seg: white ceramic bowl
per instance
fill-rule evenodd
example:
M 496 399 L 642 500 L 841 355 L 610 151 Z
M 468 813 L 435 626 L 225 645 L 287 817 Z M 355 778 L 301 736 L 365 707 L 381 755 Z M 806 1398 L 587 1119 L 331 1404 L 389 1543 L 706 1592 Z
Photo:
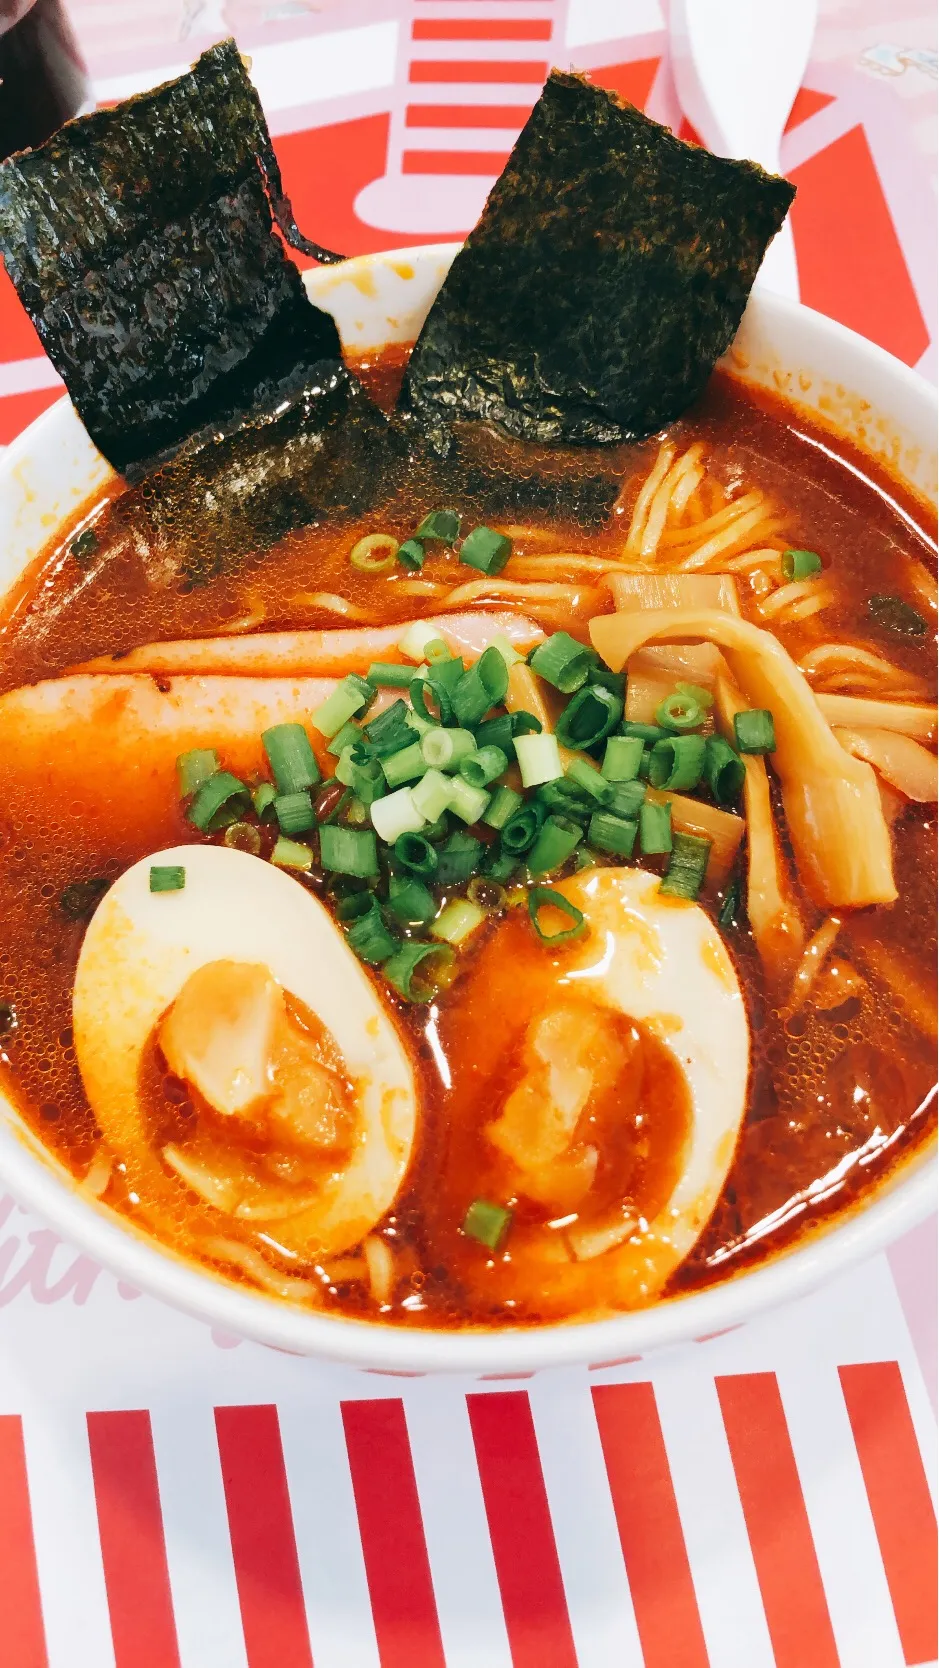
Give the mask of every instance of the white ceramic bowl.
M 335 1358 L 360 1367 L 403 1373 L 451 1370 L 508 1374 L 573 1362 L 609 1362 L 732 1327 L 770 1306 L 796 1297 L 858 1260 L 874 1253 L 928 1214 L 935 1201 L 935 1165 L 928 1152 L 919 1152 L 876 1195 L 838 1224 L 762 1267 L 704 1292 L 603 1321 L 515 1331 L 450 1333 L 399 1329 L 313 1314 L 247 1291 L 159 1249 L 118 1216 L 83 1198 L 65 1170 L 38 1144 L 9 1103 L 0 1098 L 0 1180 L 21 1203 L 35 1210 L 76 1246 L 142 1288 L 225 1329 L 291 1352 Z M 785 392 L 879 456 L 921 493 L 936 499 L 936 400 L 932 388 L 879 348 L 806 308 L 764 293 L 754 296 L 727 361 L 739 378 Z M 4 594 L 64 520 L 108 479 L 110 470 L 94 449 L 70 404 L 65 399 L 41 416 L 0 459 L 0 595 Z M 310 294 L 336 317 L 346 348 L 355 353 L 414 338 L 458 246 L 446 244 L 365 257 L 306 275 Z

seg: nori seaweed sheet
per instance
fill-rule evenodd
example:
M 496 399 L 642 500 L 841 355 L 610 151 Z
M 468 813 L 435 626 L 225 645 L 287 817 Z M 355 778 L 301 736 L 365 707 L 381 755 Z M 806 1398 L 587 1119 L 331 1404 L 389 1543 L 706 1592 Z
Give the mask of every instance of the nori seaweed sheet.
M 190 72 L 154 90 L 69 123 L 39 148 L 15 155 L 0 166 L 0 250 L 15 286 L 95 443 L 118 471 L 137 480 L 196 430 L 269 403 L 305 368 L 341 353 L 334 320 L 308 302 L 300 275 L 275 230 L 308 253 L 339 260 L 301 237 L 283 189 L 260 104 L 232 40 L 205 51 Z
M 406 453 L 398 428 L 377 407 L 340 362 L 331 359 L 305 372 L 291 393 L 270 410 L 193 436 L 170 461 L 116 500 L 112 509 L 96 526 L 102 548 L 129 535 L 153 572 L 193 586 L 234 571 L 278 542 L 286 533 L 311 525 L 326 516 L 335 521 L 357 516 L 383 501 Z
M 521 438 L 547 443 L 603 444 L 644 439 L 678 417 L 702 390 L 711 369 L 733 339 L 766 247 L 786 216 L 795 188 L 752 163 L 727 160 L 680 141 L 636 109 L 575 75 L 554 71 L 474 229 L 456 258 L 421 331 L 405 376 L 400 402 L 440 454 L 450 449 L 452 423 L 461 418 L 484 419 Z

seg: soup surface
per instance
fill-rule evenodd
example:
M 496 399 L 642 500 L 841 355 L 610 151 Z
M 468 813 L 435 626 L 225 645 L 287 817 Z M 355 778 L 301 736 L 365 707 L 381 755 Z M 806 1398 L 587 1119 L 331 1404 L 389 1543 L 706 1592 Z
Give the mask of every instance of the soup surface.
M 932 1128 L 935 1036 L 934 552 L 927 512 L 861 456 L 786 406 L 715 375 L 703 400 L 663 438 L 635 448 L 545 456 L 488 436 L 462 468 L 428 466 L 388 483 L 387 502 L 357 521 L 338 515 L 209 575 L 183 571 L 139 534 L 138 494 L 109 492 L 33 566 L 7 605 L 0 640 L 0 1056 L 5 1091 L 84 1187 L 175 1251 L 248 1284 L 327 1311 L 418 1326 L 516 1325 L 593 1316 L 710 1285 L 778 1252 L 875 1188 Z M 818 875 L 852 865 L 867 836 L 861 812 L 836 853 L 830 829 L 810 834 L 824 848 L 814 869 L 787 797 L 794 728 L 774 699 L 743 698 L 734 680 L 748 653 L 711 636 L 715 615 L 759 629 L 805 675 L 846 758 L 872 769 L 896 881 L 894 902 L 833 903 Z M 341 720 L 355 726 L 414 697 L 407 656 L 433 674 L 450 621 L 470 671 L 493 634 L 512 636 L 519 653 L 495 702 L 465 690 L 455 724 L 434 692 L 406 752 L 331 754 L 324 708 L 343 676 L 372 674 L 378 702 Z M 176 973 L 135 1044 L 132 1118 L 114 1114 L 106 1056 L 125 1047 L 121 1001 L 163 943 L 161 910 L 174 910 Z M 134 890 L 128 869 L 157 852 L 159 873 L 187 867 L 176 847 L 232 849 L 294 890 L 256 896 L 244 864 L 218 907 L 216 938 L 197 912 L 196 871 Z M 707 610 L 707 621 L 632 649 L 622 670 L 591 654 L 579 685 L 575 654 L 597 619 L 631 620 L 670 608 Z M 380 828 L 365 789 L 381 779 L 384 801 L 427 782 L 426 733 L 470 733 L 463 771 L 449 741 L 430 752 L 465 799 Z M 446 540 L 427 539 L 419 567 L 394 557 L 427 513 L 446 507 L 512 542 L 506 565 L 475 566 Z M 270 803 L 283 787 L 260 733 L 299 721 L 313 744 L 320 780 L 292 790 L 314 813 Z M 357 1067 L 326 1014 L 351 934 L 371 989 L 347 998 L 377 1064 Z M 558 724 L 565 786 L 529 765 L 524 742 Z M 380 838 L 377 866 L 342 867 L 332 832 L 369 837 L 373 819 Z M 609 732 L 578 731 L 571 705 L 585 688 L 606 691 Z M 367 1137 L 389 1162 L 349 1203 L 345 1177 Z M 196 801 L 217 768 L 238 780 L 203 828 L 193 825 Z M 310 932 L 303 991 L 274 967 L 287 939 Z M 401 366 L 392 357 L 360 369 L 387 403 Z M 369 1071 L 385 1097 L 373 1127 L 355 1122 Z M 325 904 L 339 951 L 296 906 L 304 896 Z M 493 708 L 533 713 L 531 727 L 491 729 Z M 83 953 L 84 996 L 75 977 L 90 918 L 115 910 Z M 264 1033 L 256 1094 L 244 1089 L 251 1045 Z M 533 844 L 503 830 L 535 803 Z M 433 617 L 436 626 L 402 646 L 404 623 Z M 537 655 L 544 638 L 562 646 L 561 671 Z M 386 950 L 368 955 L 366 922 Z M 192 759 L 214 749 L 208 777 Z

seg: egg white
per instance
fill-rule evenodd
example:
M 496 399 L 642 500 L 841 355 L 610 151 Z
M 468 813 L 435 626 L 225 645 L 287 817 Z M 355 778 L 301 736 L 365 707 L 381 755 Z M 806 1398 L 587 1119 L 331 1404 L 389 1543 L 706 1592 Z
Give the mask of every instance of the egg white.
M 195 970 L 218 959 L 265 965 L 282 988 L 307 1006 L 333 1036 L 355 1090 L 358 1116 L 351 1157 L 326 1175 L 313 1206 L 272 1226 L 275 1242 L 298 1257 L 340 1251 L 358 1243 L 392 1206 L 409 1162 L 416 1132 L 417 1102 L 411 1063 L 393 1022 L 327 910 L 290 875 L 245 853 L 213 846 L 182 846 L 152 854 L 126 871 L 105 896 L 88 926 L 76 970 L 72 1013 L 76 1054 L 87 1098 L 111 1150 L 140 1176 L 155 1180 L 160 1164 L 149 1139 L 139 1085 L 142 1054 L 157 1024 Z M 177 892 L 150 893 L 150 868 L 155 865 L 183 865 L 185 887 Z

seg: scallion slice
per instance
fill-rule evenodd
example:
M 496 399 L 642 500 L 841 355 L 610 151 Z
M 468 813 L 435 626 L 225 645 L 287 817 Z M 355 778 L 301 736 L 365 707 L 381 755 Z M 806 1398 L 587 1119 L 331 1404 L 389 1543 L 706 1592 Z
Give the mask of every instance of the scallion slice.
M 309 790 L 280 794 L 273 801 L 274 809 L 281 832 L 287 835 L 301 833 L 315 826 L 316 819 Z
M 486 825 L 500 831 L 523 802 L 523 796 L 513 789 L 505 785 L 500 785 L 495 790 L 481 819 Z
M 379 871 L 375 834 L 369 829 L 356 829 L 324 824 L 319 831 L 321 866 L 328 872 L 349 875 L 364 879 L 378 877 Z
M 421 744 L 424 760 L 428 766 L 444 771 L 449 770 L 456 771 L 461 760 L 477 751 L 477 742 L 470 730 L 437 727 L 425 732 Z
M 439 626 L 427 621 L 419 620 L 411 623 L 397 643 L 398 648 L 411 662 L 419 663 L 429 657 L 429 647 L 439 641 Z M 444 652 L 448 652 L 444 644 Z
M 407 721 L 408 709 L 404 701 L 399 699 L 363 727 L 363 733 L 371 749 L 378 758 L 385 758 L 412 745 L 415 739 L 414 732 Z
M 497 746 L 510 760 L 516 757 L 513 736 L 512 715 L 504 713 L 479 725 L 474 729 L 474 746 L 480 750 L 486 746 Z
M 423 544 L 417 537 L 411 537 L 402 543 L 397 550 L 397 560 L 407 569 L 413 571 L 419 571 L 423 566 L 426 554 Z
M 643 781 L 635 780 L 634 781 L 614 782 L 611 786 L 611 793 L 605 809 L 617 816 L 630 820 L 636 819 L 646 796 L 646 785 Z
M 431 766 L 411 790 L 414 807 L 429 823 L 433 823 L 449 809 L 452 783 L 452 779 Z
M 149 873 L 149 889 L 151 893 L 158 893 L 175 892 L 184 889 L 186 880 L 186 871 L 184 866 L 178 865 L 151 865 Z
M 507 771 L 509 761 L 505 753 L 497 746 L 487 746 L 460 758 L 458 769 L 460 776 L 473 787 L 479 789 L 486 787 Z
M 543 807 L 536 801 L 528 801 L 513 814 L 504 825 L 501 832 L 501 848 L 516 859 L 529 850 L 536 838 L 546 813 Z
M 187 798 L 196 792 L 203 782 L 220 770 L 220 763 L 217 753 L 211 749 L 193 749 L 178 756 L 176 763 L 178 789 L 180 798 Z
M 493 882 L 503 884 L 511 880 L 518 867 L 517 859 L 510 852 L 503 852 L 496 844 L 485 849 L 480 865 L 481 873 Z
M 746 768 L 741 758 L 722 736 L 709 736 L 707 742 L 704 775 L 715 801 L 720 805 L 730 805 L 737 801 L 742 791 L 746 775 Z
M 438 849 L 438 867 L 436 879 L 439 886 L 448 887 L 459 885 L 470 879 L 478 871 L 484 847 L 481 841 L 466 833 L 457 831 L 448 838 Z
M 575 758 L 567 766 L 566 779 L 596 802 L 603 804 L 608 801 L 611 791 L 611 784 L 599 770 L 585 759 Z
M 363 804 L 370 805 L 377 799 L 383 796 L 386 790 L 385 774 L 380 760 L 371 756 L 359 745 L 344 750 L 337 764 L 336 779 L 350 789 Z
M 278 792 L 272 783 L 263 782 L 251 791 L 251 801 L 256 815 L 259 819 L 264 817 L 273 806 Z
M 586 923 L 583 913 L 561 893 L 547 886 L 537 885 L 529 889 L 527 902 L 530 920 L 541 943 L 551 947 L 568 941 L 586 931 Z M 540 912 L 545 909 L 553 909 L 565 915 L 573 924 L 554 933 L 545 931 L 540 921 Z
M 544 814 L 557 813 L 568 816 L 584 825 L 597 807 L 597 803 L 566 777 L 556 781 L 541 785 L 535 791 L 535 801 L 543 807 Z
M 389 880 L 388 907 L 391 914 L 404 925 L 413 927 L 425 926 L 433 920 L 437 907 L 433 897 L 426 885 L 413 875 L 402 875 L 392 874 Z
M 393 954 L 398 942 L 388 929 L 376 899 L 369 893 L 363 893 L 347 901 L 356 907 L 348 913 L 353 916 L 347 932 L 348 943 L 358 957 L 369 965 L 379 965 Z
M 313 862 L 313 853 L 310 847 L 280 835 L 275 844 L 270 860 L 274 865 L 303 872 L 311 870 Z
M 467 824 L 476 823 L 487 809 L 491 795 L 484 789 L 474 787 L 461 776 L 451 778 L 449 809 L 462 821 Z
M 644 747 L 643 739 L 635 736 L 611 735 L 606 742 L 602 766 L 602 775 L 609 781 L 613 782 L 634 780 L 637 776 Z
M 555 733 L 559 743 L 573 749 L 589 749 L 609 734 L 622 717 L 623 703 L 619 696 L 599 684 L 587 684 L 575 694 L 559 717 L 555 726 Z
M 656 710 L 655 716 L 658 725 L 670 734 L 681 734 L 698 729 L 704 721 L 706 714 L 700 702 L 693 696 L 681 690 L 677 689 L 660 703 Z
M 524 709 L 510 713 L 511 731 L 513 739 L 522 736 L 542 733 L 543 725 L 539 717 Z
M 431 944 L 410 941 L 400 945 L 383 966 L 383 971 L 390 984 L 408 1001 L 425 1004 L 431 1001 L 438 992 L 441 982 L 454 959 L 454 953 L 450 945 L 435 943 Z
M 572 853 L 583 837 L 583 831 L 579 824 L 568 817 L 552 814 L 546 817 L 528 854 L 526 864 L 530 873 L 537 876 L 552 872 L 561 866 Z
M 822 561 L 816 552 L 804 550 L 787 549 L 781 556 L 781 570 L 783 578 L 787 581 L 800 581 L 812 577 L 822 570 Z
M 375 695 L 374 685 L 354 674 L 349 674 L 341 681 L 326 699 L 311 713 L 310 718 L 313 727 L 328 740 L 332 739 L 344 725 L 356 715 L 365 711 Z M 297 726 L 277 726 L 275 732 L 265 732 L 265 747 L 266 736 L 286 728 L 301 728 Z
M 512 540 L 483 524 L 471 530 L 462 543 L 459 554 L 460 562 L 490 576 L 501 572 L 509 558 L 512 548 Z
M 421 539 L 434 540 L 450 545 L 459 537 L 461 522 L 461 515 L 453 509 L 443 509 L 429 512 L 423 519 L 417 529 L 416 536 Z
M 596 651 L 573 638 L 567 632 L 557 631 L 536 647 L 529 657 L 529 663 L 533 671 L 562 693 L 571 695 L 586 682 L 588 675 L 599 659 Z
M 225 829 L 223 836 L 223 845 L 228 848 L 238 850 L 254 856 L 260 856 L 262 844 L 260 831 L 255 824 L 241 821 L 237 821 Z
M 666 874 L 660 885 L 660 891 L 665 895 L 694 900 L 698 897 L 705 877 L 713 841 L 705 837 L 676 832 L 673 838 L 673 847 Z
M 438 863 L 437 853 L 425 835 L 411 832 L 401 834 L 394 844 L 395 858 L 404 868 L 424 879 L 432 878 L 436 874 Z
M 370 808 L 371 821 L 376 833 L 387 843 L 393 845 L 402 833 L 420 832 L 427 821 L 432 820 L 420 811 L 413 797 L 414 791 L 409 787 L 403 787 L 394 792 L 374 801 Z
M 423 678 L 415 678 L 409 687 L 409 694 L 416 718 L 424 722 L 429 729 L 449 724 L 453 716 L 453 706 L 450 691 L 438 677 L 436 671 L 432 671 Z M 436 710 L 428 703 L 435 703 Z
M 927 623 L 920 614 L 899 596 L 894 594 L 877 594 L 868 598 L 868 610 L 875 623 L 883 629 L 900 636 L 920 637 L 926 635 L 928 631 Z
M 493 1251 L 498 1251 L 504 1242 L 511 1226 L 513 1213 L 510 1209 L 480 1198 L 471 1203 L 462 1224 L 462 1232 Z
M 644 746 L 651 746 L 669 733 L 657 725 L 647 724 L 625 719 L 620 726 L 620 730 L 623 735 L 629 737 L 635 737 L 642 740 Z
M 430 926 L 430 934 L 435 939 L 458 947 L 486 920 L 487 912 L 480 905 L 468 899 L 457 898 L 448 903 Z
M 346 748 L 362 742 L 362 732 L 359 725 L 350 719 L 327 743 L 326 750 L 332 756 L 338 758 Z
M 420 670 L 412 664 L 381 662 L 374 662 L 368 667 L 367 680 L 378 687 L 399 688 L 408 688 Z
M 562 777 L 563 773 L 557 737 L 549 732 L 524 736 L 520 735 L 515 738 L 515 750 L 520 770 L 523 787 L 530 788 Z
M 640 849 L 643 855 L 660 855 L 670 853 L 672 849 L 671 804 L 662 804 L 646 800 L 639 809 L 639 827 Z
M 761 754 L 774 752 L 776 747 L 773 717 L 772 712 L 766 709 L 749 709 L 734 715 L 734 728 L 738 751 L 742 753 Z
M 407 782 L 415 781 L 426 772 L 427 767 L 420 741 L 414 740 L 410 745 L 381 759 L 381 767 L 389 789 L 394 789 Z
M 310 788 L 320 782 L 321 774 L 305 728 L 299 723 L 284 723 L 262 731 L 262 741 L 279 794 L 290 795 Z M 360 697 L 360 704 L 364 704 L 364 697 Z
M 392 568 L 398 549 L 398 541 L 390 535 L 381 533 L 373 533 L 365 536 L 357 541 L 349 553 L 349 563 L 356 569 L 367 574 L 379 574 Z
M 638 830 L 638 822 L 632 819 L 628 820 L 604 811 L 598 811 L 591 817 L 587 832 L 587 839 L 591 846 L 608 854 L 627 858 L 632 855 Z
M 649 781 L 653 787 L 679 791 L 688 791 L 696 787 L 704 772 L 707 749 L 706 739 L 698 734 L 673 735 L 655 743 L 652 749 L 649 773 Z
M 492 708 L 504 699 L 508 686 L 508 668 L 498 649 L 489 646 L 453 687 L 451 696 L 454 715 L 459 725 L 468 728 L 474 728 Z
M 193 797 L 187 813 L 188 820 L 201 831 L 207 831 L 216 814 L 225 808 L 233 813 L 232 820 L 236 820 L 250 807 L 250 793 L 241 781 L 229 772 L 219 771 L 200 784 Z
M 714 692 L 708 687 L 687 682 L 680 682 L 675 686 L 678 692 L 698 702 L 705 711 L 709 711 L 714 706 Z
M 597 853 L 590 847 L 582 843 L 575 851 L 573 855 L 573 861 L 575 872 L 579 872 L 597 865 Z
M 505 661 L 508 667 L 521 662 L 524 658 L 515 648 L 507 636 L 502 633 L 498 633 L 491 639 L 491 646 L 497 649 Z
M 739 923 L 742 911 L 742 885 L 738 875 L 731 882 L 722 901 L 718 914 L 718 922 L 723 929 L 728 930 L 735 928 Z

